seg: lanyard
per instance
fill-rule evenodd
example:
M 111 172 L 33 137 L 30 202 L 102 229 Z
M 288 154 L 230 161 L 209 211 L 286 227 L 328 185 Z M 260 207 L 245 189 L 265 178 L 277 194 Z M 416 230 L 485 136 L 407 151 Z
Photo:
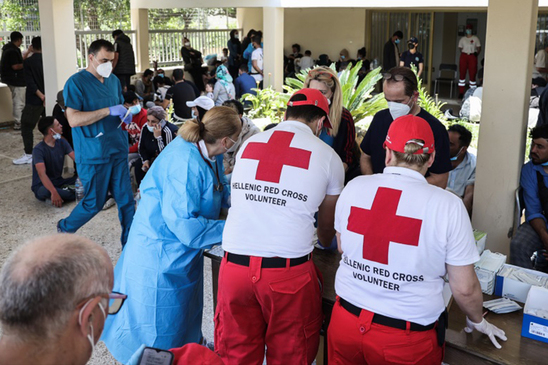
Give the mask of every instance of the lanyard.
M 217 180 L 217 184 L 214 185 L 215 191 L 222 192 L 223 190 L 223 184 L 221 183 L 219 174 L 218 169 L 218 165 L 216 162 L 215 169 L 214 171 L 213 168 L 213 167 L 209 160 L 206 159 L 203 155 L 201 150 L 199 146 L 197 146 L 198 149 L 201 156 L 204 161 L 215 173 Z

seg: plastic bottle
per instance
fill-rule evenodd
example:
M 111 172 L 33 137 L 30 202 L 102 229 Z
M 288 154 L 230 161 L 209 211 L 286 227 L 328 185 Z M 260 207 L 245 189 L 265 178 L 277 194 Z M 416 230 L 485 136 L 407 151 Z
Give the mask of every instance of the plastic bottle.
M 78 177 L 75 183 L 75 187 L 76 201 L 77 203 L 81 201 L 84 197 L 84 188 L 82 183 L 80 179 Z

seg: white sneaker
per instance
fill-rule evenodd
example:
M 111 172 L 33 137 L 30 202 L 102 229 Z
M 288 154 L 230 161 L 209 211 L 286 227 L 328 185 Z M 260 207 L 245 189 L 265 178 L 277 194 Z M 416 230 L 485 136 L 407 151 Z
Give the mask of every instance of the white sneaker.
M 15 130 L 21 130 L 21 123 L 14 123 L 13 128 Z
M 109 199 L 108 199 L 105 203 L 103 207 L 103 210 L 106 210 L 110 208 L 116 204 L 115 200 L 113 199 L 115 198 L 111 198 Z
M 28 154 L 24 153 L 19 159 L 12 160 L 13 164 L 18 165 L 31 164 L 32 162 L 32 154 Z

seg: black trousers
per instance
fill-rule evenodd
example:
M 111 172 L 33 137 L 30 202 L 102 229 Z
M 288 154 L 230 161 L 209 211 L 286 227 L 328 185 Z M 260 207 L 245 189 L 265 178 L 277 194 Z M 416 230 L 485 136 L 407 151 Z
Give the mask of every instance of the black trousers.
M 32 154 L 33 149 L 34 145 L 33 136 L 33 131 L 41 117 L 45 109 L 42 105 L 39 106 L 26 104 L 22 112 L 21 121 L 21 135 L 23 140 L 24 148 L 26 154 Z

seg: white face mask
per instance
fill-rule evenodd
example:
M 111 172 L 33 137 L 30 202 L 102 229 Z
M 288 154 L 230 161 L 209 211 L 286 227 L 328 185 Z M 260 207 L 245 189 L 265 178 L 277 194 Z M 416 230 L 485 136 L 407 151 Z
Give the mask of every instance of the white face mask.
M 91 347 L 91 354 L 93 354 L 96 343 L 94 340 L 94 329 L 92 324 L 90 322 L 90 334 L 87 335 L 87 338 L 90 343 Z M 80 311 L 79 316 L 79 323 L 81 326 L 82 322 L 82 315 L 85 309 L 93 299 L 94 298 L 92 298 L 84 305 Z M 101 310 L 102 315 L 103 313 L 104 320 L 106 320 L 106 312 L 104 308 L 100 302 L 98 304 Z
M 322 131 L 323 127 L 323 122 L 318 122 L 317 125 L 317 127 L 315 135 L 317 137 L 319 137 Z
M 231 153 L 235 152 L 237 146 L 239 141 L 241 140 L 241 136 L 239 136 L 236 142 L 234 142 L 232 146 L 230 148 L 226 149 L 226 151 L 227 153 Z
M 184 45 L 186 47 L 190 47 L 190 42 L 185 42 Z
M 52 136 L 55 140 L 59 140 L 63 137 L 60 136 L 62 135 L 56 132 L 54 131 L 56 130 L 51 129 L 52 132 L 53 130 L 53 134 Z
M 193 119 L 197 119 L 198 117 L 198 116 L 194 110 L 191 111 L 191 116 Z
M 394 120 L 402 116 L 409 114 L 411 110 L 411 107 L 407 104 L 405 104 L 394 102 L 389 101 L 388 104 L 389 111 L 393 119 Z
M 101 76 L 105 78 L 107 78 L 111 75 L 113 67 L 112 66 L 112 62 L 108 61 L 109 62 L 102 63 L 98 65 L 95 69 L 97 73 Z

